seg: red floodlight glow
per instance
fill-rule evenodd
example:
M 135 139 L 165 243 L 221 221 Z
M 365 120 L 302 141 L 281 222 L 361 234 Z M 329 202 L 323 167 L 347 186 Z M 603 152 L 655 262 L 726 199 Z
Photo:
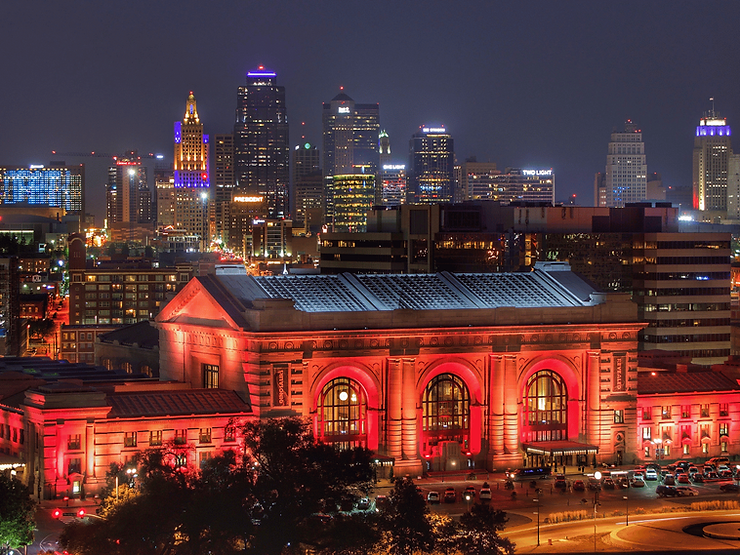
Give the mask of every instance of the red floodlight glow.
M 86 513 L 85 509 L 82 508 L 77 511 L 77 515 L 79 518 L 83 518 L 84 517 Z
M 62 511 L 58 508 L 57 508 L 52 511 L 52 517 L 56 519 L 61 517 Z

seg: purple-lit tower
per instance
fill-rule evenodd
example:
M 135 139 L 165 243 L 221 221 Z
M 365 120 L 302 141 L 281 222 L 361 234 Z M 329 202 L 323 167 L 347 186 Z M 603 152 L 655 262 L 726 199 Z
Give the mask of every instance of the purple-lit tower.
M 720 117 L 713 108 L 700 119 L 700 123 L 696 128 L 693 155 L 693 209 L 717 211 L 725 214 L 728 210 L 728 163 L 732 154 L 731 137 L 731 130 L 725 118 Z
M 210 179 L 209 174 L 209 138 L 203 131 L 203 125 L 200 121 L 197 110 L 196 101 L 192 92 L 190 91 L 183 120 L 175 123 L 174 130 L 174 152 L 175 226 L 201 237 L 201 250 L 206 250 L 211 236 L 209 222 Z

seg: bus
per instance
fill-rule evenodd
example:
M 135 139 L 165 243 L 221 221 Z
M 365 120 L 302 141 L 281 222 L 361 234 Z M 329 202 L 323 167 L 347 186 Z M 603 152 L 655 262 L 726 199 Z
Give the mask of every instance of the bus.
M 511 480 L 521 481 L 522 480 L 545 479 L 551 476 L 551 467 L 530 467 L 526 468 L 522 468 L 507 472 L 507 477 Z

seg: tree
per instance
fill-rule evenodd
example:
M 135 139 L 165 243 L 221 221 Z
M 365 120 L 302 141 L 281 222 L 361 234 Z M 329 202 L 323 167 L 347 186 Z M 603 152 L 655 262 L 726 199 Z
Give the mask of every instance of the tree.
M 36 504 L 31 498 L 31 490 L 14 477 L 9 477 L 4 473 L 0 472 L 0 553 L 5 553 L 10 549 L 18 549 L 33 542 L 34 537 L 33 533 L 35 526 L 35 516 Z
M 470 510 L 461 516 L 459 529 L 456 535 L 456 545 L 458 550 L 469 555 L 514 555 L 514 546 L 509 539 L 499 537 L 499 532 L 502 531 L 507 520 L 504 512 L 492 508 L 489 504 L 475 503 Z
M 412 555 L 416 553 L 430 553 L 434 546 L 435 538 L 429 516 L 429 510 L 421 493 L 418 488 L 409 477 L 396 479 L 393 490 L 390 496 L 390 509 L 387 513 L 383 523 L 388 533 L 386 537 L 388 549 L 391 553 L 398 555 Z

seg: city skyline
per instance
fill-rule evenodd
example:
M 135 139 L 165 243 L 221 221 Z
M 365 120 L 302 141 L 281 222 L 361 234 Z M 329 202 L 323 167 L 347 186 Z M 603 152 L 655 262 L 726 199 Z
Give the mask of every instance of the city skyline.
M 470 156 L 505 167 L 552 168 L 558 176 L 557 200 L 577 194 L 579 204 L 592 204 L 593 173 L 603 170 L 605 150 L 611 131 L 628 119 L 639 122 L 644 135 L 649 172 L 660 172 L 666 186 L 690 186 L 693 131 L 714 96 L 717 110 L 732 126 L 737 118 L 740 77 L 731 71 L 739 59 L 731 24 L 740 14 L 740 5 L 723 2 L 673 4 L 661 2 L 608 5 L 574 2 L 561 6 L 534 1 L 515 6 L 470 1 L 454 5 L 433 2 L 424 9 L 382 2 L 369 11 L 361 5 L 327 2 L 318 7 L 291 3 L 205 7 L 193 3 L 171 6 L 135 2 L 124 12 L 107 5 L 76 3 L 66 7 L 40 1 L 43 10 L 31 12 L 36 3 L 9 6 L 0 37 L 8 53 L 6 69 L 14 84 L 5 93 L 6 114 L 0 162 L 13 165 L 46 164 L 57 158 L 50 151 L 161 152 L 170 163 L 171 122 L 179 117 L 183 94 L 194 91 L 207 132 L 213 136 L 229 132 L 233 126 L 233 94 L 248 72 L 261 65 L 277 72 L 286 91 L 291 147 L 304 138 L 321 145 L 321 104 L 343 90 L 358 102 L 381 104 L 381 128 L 389 132 L 394 162 L 407 163 L 407 141 L 421 125 L 443 124 L 455 139 L 458 163 Z M 102 220 L 108 160 L 67 157 L 66 163 L 86 163 L 88 210 Z M 25 27 L 11 22 L 33 20 L 32 34 L 45 40 L 27 40 Z M 697 22 L 709 19 L 712 23 L 696 41 Z M 122 62 L 130 59 L 131 79 L 121 79 Z

